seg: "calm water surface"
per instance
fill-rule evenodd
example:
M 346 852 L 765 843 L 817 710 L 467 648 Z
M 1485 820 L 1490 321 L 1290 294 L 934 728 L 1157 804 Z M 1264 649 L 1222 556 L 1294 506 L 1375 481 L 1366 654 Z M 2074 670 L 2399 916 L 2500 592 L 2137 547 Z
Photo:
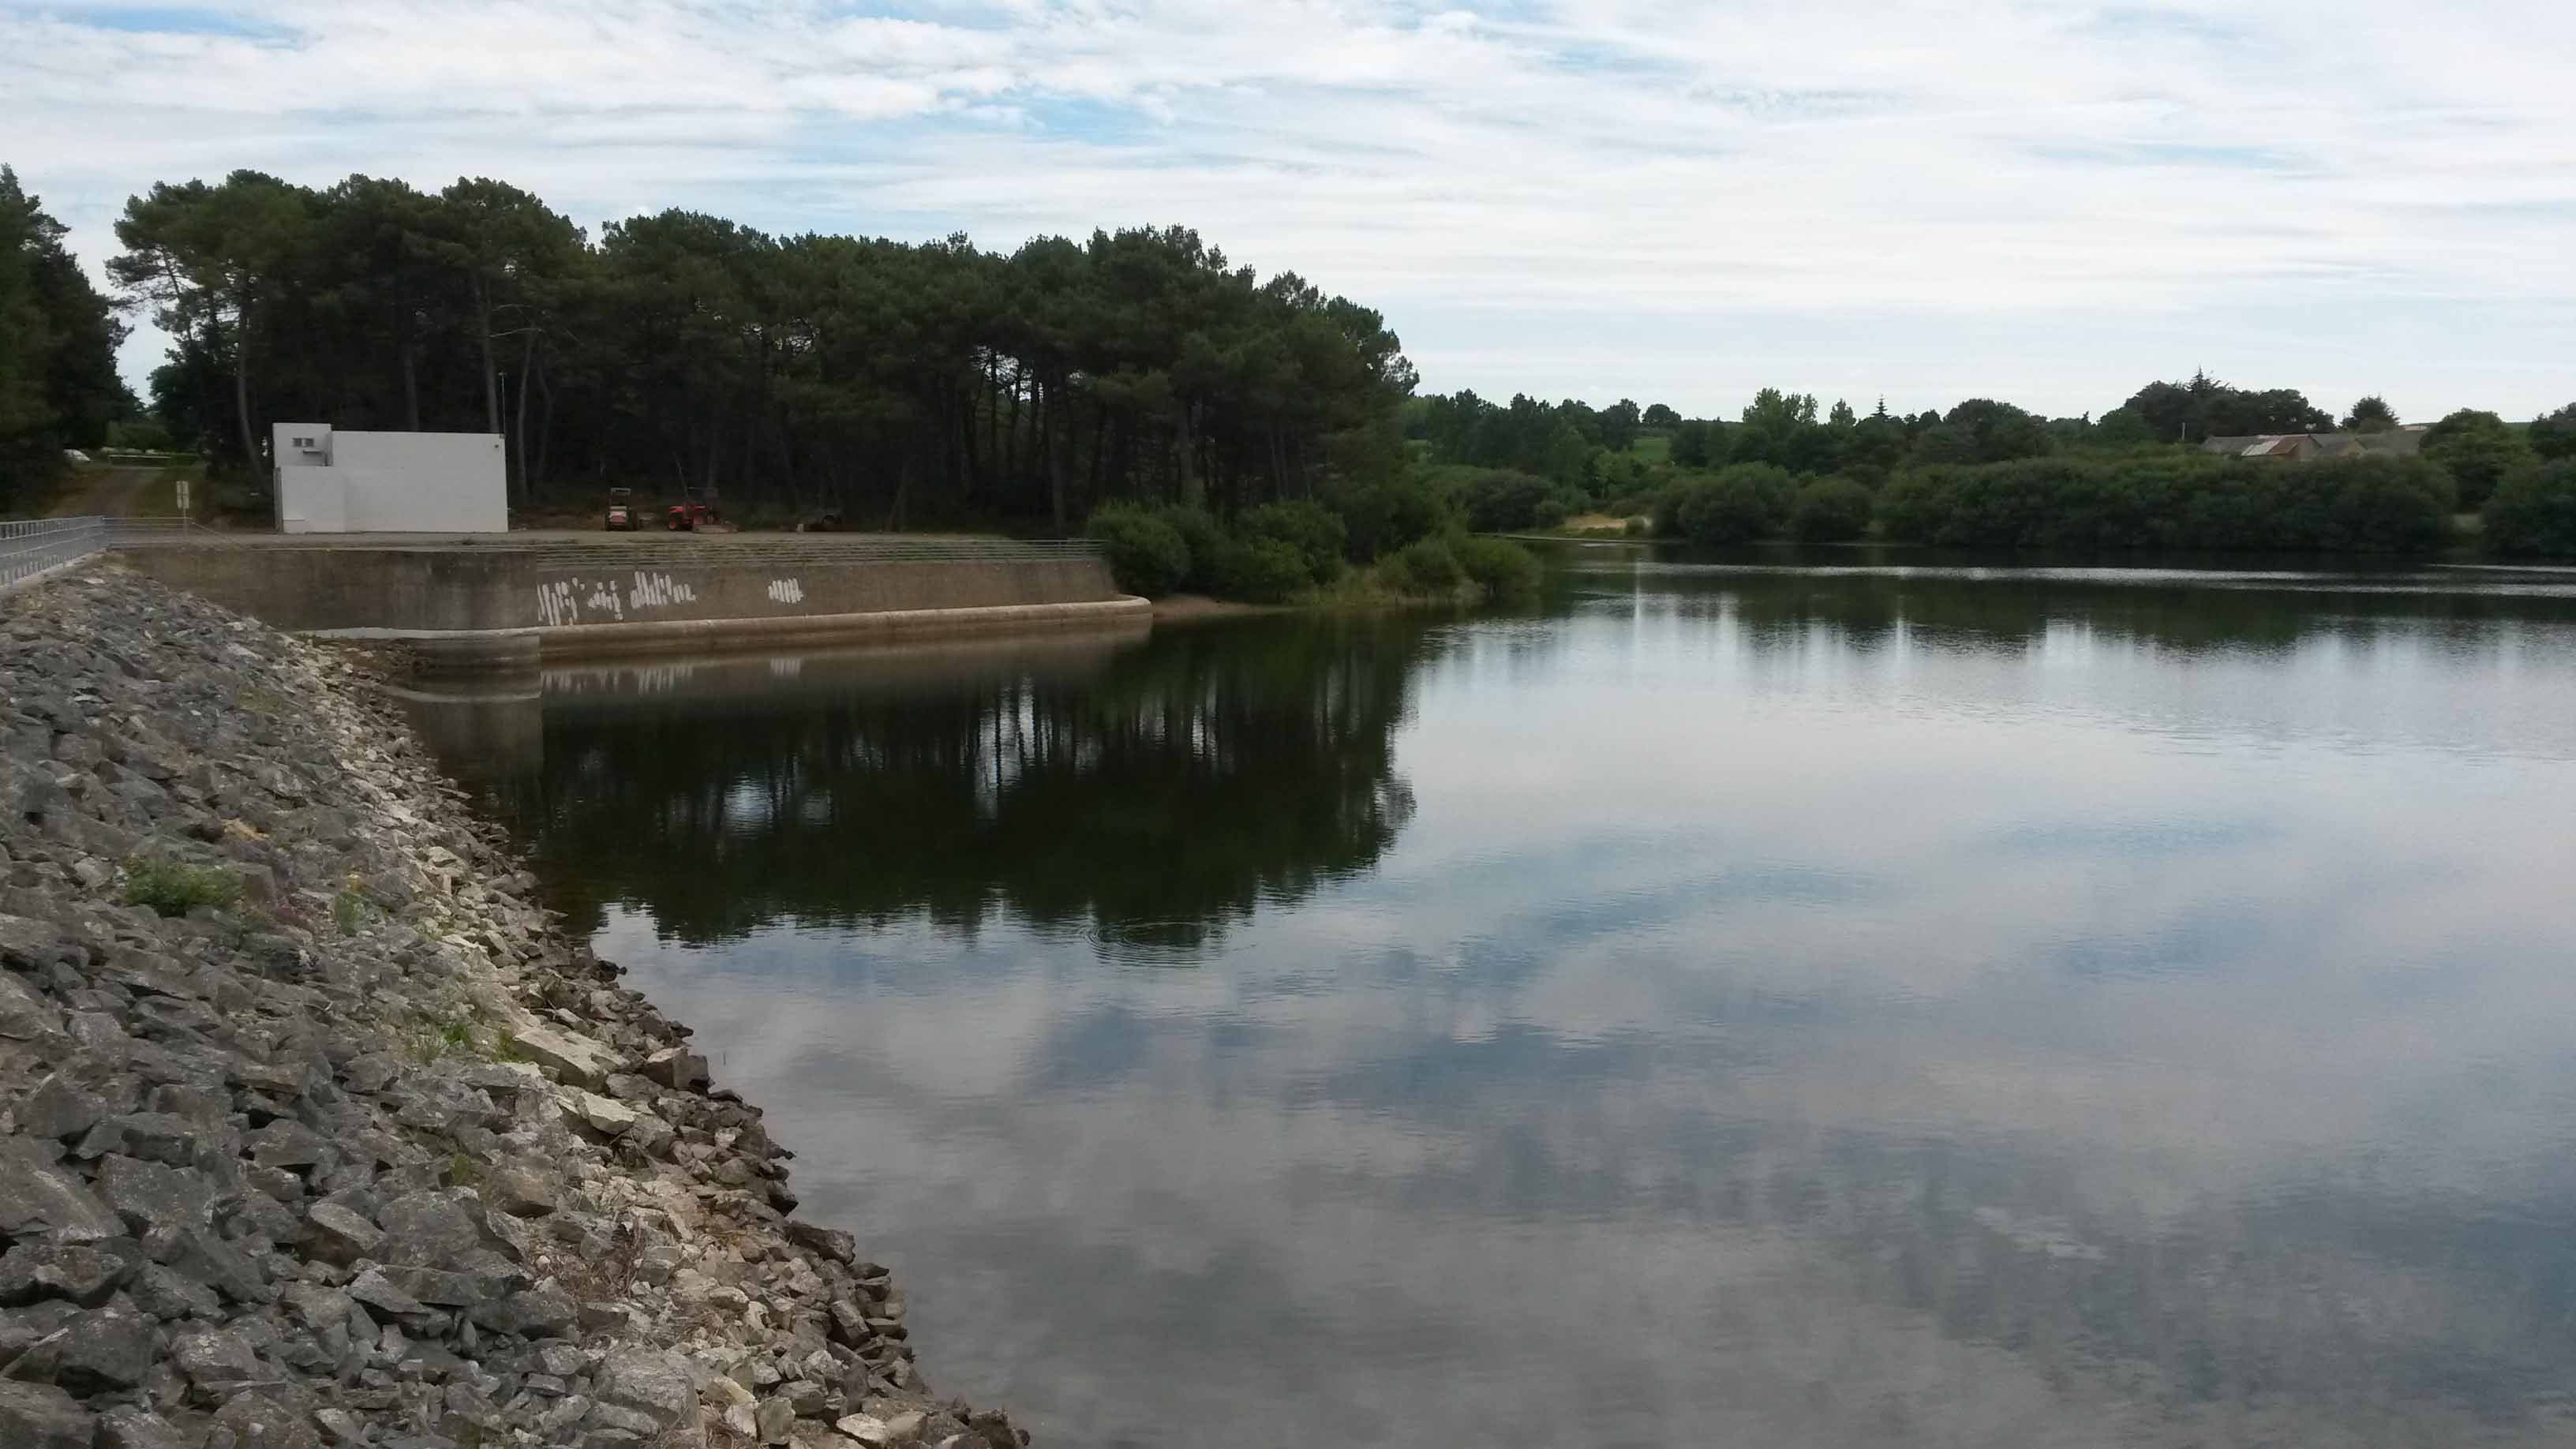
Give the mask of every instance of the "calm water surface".
M 1570 554 L 1544 609 L 1481 618 L 1267 619 L 1110 635 L 550 671 L 540 685 L 421 709 L 443 750 L 530 842 L 556 902 L 681 1020 L 792 1148 L 808 1216 L 849 1226 L 905 1279 L 934 1385 L 1013 1405 L 1048 1444 L 2444 1445 L 2569 1443 L 2576 1425 L 2576 582 L 2562 576 L 1791 571 L 1692 567 L 1614 548 Z

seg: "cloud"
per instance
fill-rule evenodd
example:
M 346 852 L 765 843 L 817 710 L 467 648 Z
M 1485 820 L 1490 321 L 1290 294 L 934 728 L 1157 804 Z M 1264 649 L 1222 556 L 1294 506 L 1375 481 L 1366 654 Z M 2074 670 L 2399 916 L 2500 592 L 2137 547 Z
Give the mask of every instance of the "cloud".
M 1932 407 L 1982 392 L 2063 413 L 2107 408 L 2146 378 L 2196 367 L 2341 403 L 2371 389 L 2417 418 L 2472 403 L 2526 416 L 2576 393 L 2559 344 L 2576 315 L 2563 249 L 2576 190 L 2576 94 L 2562 83 L 2576 12 L 2540 4 L 2467 4 L 2429 28 L 2393 0 L 2261 7 L 1910 3 L 1862 7 L 1557 0 L 1457 10 L 1384 0 L 1246 6 L 1199 0 L 1005 0 L 878 7 L 645 0 L 578 6 L 487 0 L 432 7 L 297 0 L 165 10 L 0 0 L 0 117 L 10 158 L 98 261 L 121 198 L 155 181 L 252 165 L 315 184 L 357 169 L 435 185 L 461 174 L 506 175 L 590 224 L 672 204 L 718 211 L 761 227 L 932 236 L 963 228 L 990 246 L 1096 226 L 1183 220 L 1264 270 L 1291 269 L 1385 310 L 1434 387 L 1669 399 L 1691 411 L 1730 412 L 1766 382 Z

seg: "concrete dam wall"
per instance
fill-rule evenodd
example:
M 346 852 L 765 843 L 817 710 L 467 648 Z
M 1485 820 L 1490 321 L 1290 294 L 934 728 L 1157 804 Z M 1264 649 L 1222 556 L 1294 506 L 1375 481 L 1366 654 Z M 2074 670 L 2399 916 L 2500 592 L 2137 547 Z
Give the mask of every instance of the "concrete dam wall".
M 938 631 L 1052 626 L 1144 618 L 1148 605 L 1118 592 L 1104 559 L 1083 545 L 816 535 L 588 536 L 464 542 L 279 536 L 159 543 L 123 549 L 123 557 L 142 573 L 280 627 L 310 633 L 383 639 L 407 644 L 426 668 L 522 665 L 543 658 L 867 637 Z

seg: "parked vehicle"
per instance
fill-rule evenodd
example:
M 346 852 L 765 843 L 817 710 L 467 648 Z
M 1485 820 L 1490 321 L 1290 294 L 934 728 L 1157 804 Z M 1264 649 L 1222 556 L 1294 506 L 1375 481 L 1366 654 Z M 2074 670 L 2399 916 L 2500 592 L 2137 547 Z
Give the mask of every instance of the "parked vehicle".
M 620 487 L 608 489 L 609 499 L 606 510 L 605 527 L 608 531 L 634 531 L 638 526 L 631 499 L 632 489 Z
M 693 531 L 701 524 L 713 524 L 719 520 L 712 505 L 691 501 L 670 505 L 666 512 L 666 528 L 671 531 Z

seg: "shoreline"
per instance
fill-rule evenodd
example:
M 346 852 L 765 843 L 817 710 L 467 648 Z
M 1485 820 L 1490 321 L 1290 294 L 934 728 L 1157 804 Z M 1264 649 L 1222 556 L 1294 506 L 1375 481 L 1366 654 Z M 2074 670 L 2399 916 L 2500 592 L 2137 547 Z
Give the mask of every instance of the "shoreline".
M 91 564 L 0 600 L 0 726 L 13 732 L 0 783 L 14 829 L 0 852 L 0 1274 L 0 1442 L 67 1449 L 224 1443 L 302 1449 L 407 1436 L 415 1448 L 514 1445 L 1017 1449 L 1028 1440 L 1003 1414 L 934 1398 L 915 1363 L 901 1291 L 849 1234 L 795 1220 L 786 1159 L 752 1106 L 714 1083 L 687 1036 L 533 903 L 534 878 L 403 721 L 380 667 L 293 637 L 108 564 Z

